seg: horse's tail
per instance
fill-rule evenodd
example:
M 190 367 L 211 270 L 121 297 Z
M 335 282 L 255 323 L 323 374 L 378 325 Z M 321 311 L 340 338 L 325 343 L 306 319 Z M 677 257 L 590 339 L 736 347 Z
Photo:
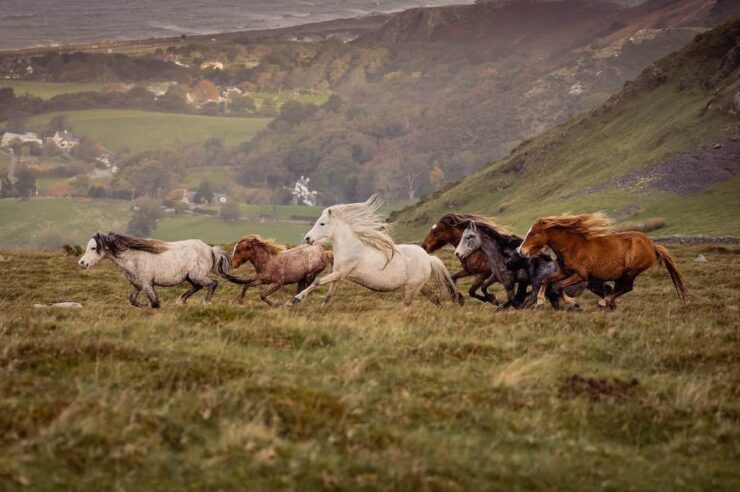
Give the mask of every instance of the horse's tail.
M 213 262 L 211 272 L 226 278 L 229 273 L 231 269 L 231 263 L 230 259 L 223 249 L 216 247 L 211 247 Z
M 658 262 L 666 268 L 671 278 L 678 295 L 684 304 L 688 301 L 688 290 L 685 286 L 678 270 L 675 258 L 669 253 L 668 249 L 661 245 L 656 244 L 655 247 Z
M 333 267 L 334 261 L 334 255 L 332 250 L 324 250 L 324 252 L 329 262 L 329 265 Z
M 462 295 L 458 292 L 450 274 L 442 260 L 435 256 L 429 255 L 435 284 L 437 285 L 442 292 L 447 291 L 453 301 L 461 306 L 464 302 Z

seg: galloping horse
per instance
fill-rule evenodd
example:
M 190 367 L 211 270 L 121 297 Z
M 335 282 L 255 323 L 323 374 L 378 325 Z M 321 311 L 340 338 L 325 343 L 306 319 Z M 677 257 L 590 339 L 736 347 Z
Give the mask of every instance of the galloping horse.
M 388 225 L 376 212 L 383 202 L 374 194 L 366 202 L 336 205 L 325 209 L 305 238 L 307 244 L 315 244 L 329 239 L 333 246 L 334 263 L 332 273 L 318 279 L 291 300 L 292 305 L 298 303 L 320 285 L 331 284 L 324 303 L 329 302 L 341 282 L 348 280 L 375 291 L 388 292 L 402 289 L 404 302 L 407 307 L 419 292 L 436 304 L 441 301 L 426 284 L 431 276 L 439 288 L 446 291 L 453 299 L 462 304 L 462 297 L 457 291 L 448 271 L 440 259 L 427 254 L 420 246 L 408 244 L 395 244 L 387 232 Z
M 574 305 L 576 301 L 563 292 L 566 287 L 591 279 L 607 281 L 615 280 L 614 291 L 599 302 L 600 306 L 616 309 L 615 299 L 632 290 L 635 278 L 641 273 L 657 263 L 664 265 L 668 271 L 680 299 L 686 303 L 688 292 L 677 269 L 676 262 L 664 246 L 655 244 L 647 235 L 639 232 L 615 233 L 611 228 L 611 221 L 601 214 L 597 214 L 565 215 L 538 218 L 532 226 L 517 251 L 523 256 L 530 258 L 541 253 L 545 246 L 549 246 L 557 255 L 560 271 L 547 276 L 543 281 L 538 294 L 538 305 L 544 304 L 545 290 L 551 282 L 560 281 L 557 288 L 566 303 Z
M 492 222 L 492 220 L 483 216 L 451 213 L 443 216 L 434 224 L 421 245 L 427 253 L 431 253 L 450 243 L 454 248 L 459 245 L 463 232 L 469 223 L 473 221 L 480 223 Z M 487 286 L 482 286 L 492 273 L 486 256 L 483 252 L 478 251 L 460 260 L 462 269 L 452 275 L 453 281 L 472 275 L 474 280 L 468 292 L 470 296 L 485 302 L 498 303 L 494 295 L 487 291 Z M 483 295 L 477 293 L 479 287 Z
M 184 303 L 195 293 L 208 286 L 205 300 L 210 301 L 218 285 L 218 281 L 208 278 L 208 272 L 217 273 L 228 270 L 229 259 L 220 248 L 211 247 L 199 240 L 189 240 L 174 242 L 165 242 L 156 240 L 137 238 L 111 232 L 107 234 L 96 233 L 89 241 L 84 254 L 79 261 L 80 266 L 86 269 L 92 267 L 106 256 L 123 271 L 134 288 L 128 300 L 133 306 L 139 307 L 137 297 L 142 290 L 148 298 L 152 308 L 159 308 L 160 304 L 153 287 L 158 286 L 177 286 L 186 280 L 192 287 L 178 298 L 178 303 Z
M 245 279 L 241 279 L 226 272 L 220 272 L 226 279 L 233 283 L 244 285 L 238 301 L 243 304 L 248 287 L 267 285 L 260 294 L 260 299 L 269 305 L 275 306 L 267 297 L 285 285 L 297 283 L 297 294 L 305 289 L 315 278 L 322 271 L 331 264 L 331 256 L 319 245 L 300 245 L 294 248 L 286 249 L 270 240 L 263 239 L 255 235 L 246 235 L 235 245 L 231 258 L 232 268 L 237 268 L 247 262 L 251 262 L 255 269 L 256 277 Z

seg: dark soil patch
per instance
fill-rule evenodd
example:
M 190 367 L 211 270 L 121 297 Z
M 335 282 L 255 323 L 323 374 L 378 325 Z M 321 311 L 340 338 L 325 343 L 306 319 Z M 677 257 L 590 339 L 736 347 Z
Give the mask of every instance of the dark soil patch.
M 566 399 L 571 399 L 583 395 L 593 402 L 597 402 L 605 400 L 610 400 L 623 402 L 629 400 L 631 396 L 630 391 L 639 384 L 638 380 L 634 378 L 629 381 L 626 381 L 615 378 L 607 379 L 585 378 L 577 374 L 575 374 L 565 379 L 559 390 L 559 397 Z

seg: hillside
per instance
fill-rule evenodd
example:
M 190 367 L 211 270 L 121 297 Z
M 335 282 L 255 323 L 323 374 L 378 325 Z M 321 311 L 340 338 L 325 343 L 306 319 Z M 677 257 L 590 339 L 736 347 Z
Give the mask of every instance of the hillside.
M 740 168 L 740 49 L 738 43 L 740 17 L 736 17 L 721 26 L 698 36 L 683 49 L 664 58 L 644 70 L 640 76 L 603 104 L 566 122 L 519 146 L 506 158 L 491 163 L 482 170 L 441 192 L 430 195 L 415 206 L 404 210 L 394 216 L 398 236 L 407 239 L 420 238 L 437 217 L 452 210 L 493 215 L 523 232 L 535 216 L 555 213 L 605 210 L 618 219 L 665 218 L 668 225 L 660 233 L 737 234 L 740 229 L 740 177 L 736 176 Z
M 244 182 L 253 176 L 251 169 L 269 166 L 274 180 L 289 181 L 299 174 L 309 174 L 327 203 L 359 199 L 376 190 L 390 197 L 418 197 L 479 170 L 485 163 L 506 156 L 518 143 L 602 102 L 652 62 L 682 47 L 715 18 L 739 8 L 708 0 L 654 0 L 629 9 L 612 3 L 571 0 L 540 1 L 529 0 L 413 9 L 395 15 L 380 28 L 347 45 L 352 52 L 336 58 L 329 66 L 334 90 L 343 100 L 330 110 L 306 111 L 304 116 L 272 125 L 256 137 L 244 166 Z M 339 48 L 332 46 L 318 51 L 301 69 L 310 74 L 315 63 Z M 357 65 L 370 56 L 380 59 L 366 70 Z M 291 164 L 298 159 L 304 163 L 297 169 Z M 361 50 L 375 50 L 373 55 L 362 55 Z

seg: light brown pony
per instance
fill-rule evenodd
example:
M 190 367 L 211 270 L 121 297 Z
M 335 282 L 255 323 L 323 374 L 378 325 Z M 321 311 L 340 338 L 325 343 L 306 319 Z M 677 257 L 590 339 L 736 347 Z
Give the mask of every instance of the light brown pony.
M 615 281 L 614 291 L 598 302 L 600 306 L 616 309 L 615 299 L 632 290 L 635 278 L 641 273 L 657 263 L 664 265 L 669 273 L 680 299 L 686 303 L 688 292 L 677 269 L 676 262 L 664 246 L 655 244 L 647 235 L 639 232 L 616 233 L 611 228 L 611 221 L 601 214 L 597 214 L 565 215 L 538 218 L 532 226 L 517 251 L 523 256 L 530 258 L 540 254 L 545 246 L 549 246 L 556 254 L 560 270 L 544 278 L 539 291 L 537 305 L 544 304 L 547 285 L 552 282 L 560 281 L 556 288 L 566 303 L 575 305 L 575 300 L 565 294 L 564 289 L 580 282 L 590 280 Z
M 220 272 L 228 281 L 244 286 L 238 299 L 239 303 L 244 303 L 245 296 L 249 287 L 261 285 L 267 285 L 260 293 L 260 299 L 269 305 L 275 306 L 267 297 L 285 285 L 297 283 L 297 294 L 303 290 L 314 280 L 316 276 L 332 263 L 331 253 L 324 251 L 321 246 L 302 245 L 286 250 L 284 246 L 255 235 L 249 235 L 244 237 L 235 245 L 231 259 L 233 268 L 237 268 L 248 261 L 255 267 L 256 277 L 244 279 L 239 278 L 224 272 Z

